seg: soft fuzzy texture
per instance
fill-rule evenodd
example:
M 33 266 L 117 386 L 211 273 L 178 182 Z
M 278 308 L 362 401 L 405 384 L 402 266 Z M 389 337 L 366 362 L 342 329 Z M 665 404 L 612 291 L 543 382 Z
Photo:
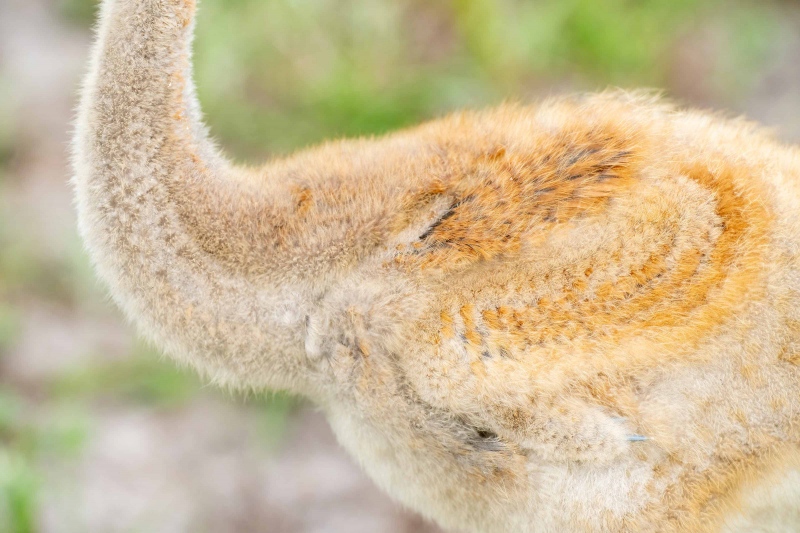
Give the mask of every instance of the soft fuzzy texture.
M 126 314 L 164 351 L 223 385 L 254 389 L 283 388 L 308 396 L 325 410 L 337 435 L 379 485 L 402 502 L 445 526 L 471 532 L 718 532 L 799 530 L 800 384 L 800 150 L 782 146 L 750 124 L 678 109 L 646 96 L 618 93 L 551 100 L 534 107 L 508 106 L 481 112 L 465 112 L 377 139 L 336 141 L 254 169 L 232 167 L 208 140 L 191 80 L 190 47 L 195 6 L 193 0 L 105 0 L 74 139 L 75 187 L 81 231 L 99 273 Z

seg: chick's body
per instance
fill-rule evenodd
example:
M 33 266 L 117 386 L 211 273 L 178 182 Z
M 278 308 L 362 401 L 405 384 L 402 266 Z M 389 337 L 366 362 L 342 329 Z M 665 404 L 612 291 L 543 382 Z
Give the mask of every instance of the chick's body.
M 773 468 L 794 464 L 796 448 L 800 276 L 797 151 L 780 147 L 750 125 L 694 112 L 681 112 L 647 98 L 618 94 L 456 115 L 401 134 L 422 142 L 414 156 L 427 162 L 397 181 L 408 191 L 398 200 L 397 217 L 418 213 L 407 225 L 385 217 L 386 224 L 399 227 L 327 293 L 309 328 L 309 354 L 323 356 L 348 398 L 332 417 L 341 439 L 387 489 L 411 505 L 454 527 L 475 531 L 717 531 L 748 503 L 746 494 L 762 482 L 780 485 Z M 399 176 L 395 168 L 377 175 Z

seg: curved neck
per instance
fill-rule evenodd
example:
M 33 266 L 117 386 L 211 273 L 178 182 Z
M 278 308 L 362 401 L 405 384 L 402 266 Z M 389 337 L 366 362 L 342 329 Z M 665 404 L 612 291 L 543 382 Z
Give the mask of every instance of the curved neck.
M 188 362 L 218 382 L 236 386 L 284 388 L 302 392 L 309 378 L 303 343 L 308 291 L 278 273 L 242 268 L 250 262 L 269 264 L 267 250 L 263 240 L 273 226 L 266 224 L 253 228 L 249 218 L 254 210 L 266 218 L 284 216 L 260 186 L 229 165 L 207 138 L 191 79 L 190 53 L 195 0 L 105 0 L 77 121 L 74 146 L 75 187 L 81 232 L 97 269 L 121 307 L 157 345 L 181 361 Z

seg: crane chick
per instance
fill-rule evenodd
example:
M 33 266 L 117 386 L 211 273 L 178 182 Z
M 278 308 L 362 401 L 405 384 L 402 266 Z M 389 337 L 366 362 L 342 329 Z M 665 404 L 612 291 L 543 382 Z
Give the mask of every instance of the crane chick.
M 620 92 L 550 100 L 535 106 L 505 106 L 482 112 L 464 112 L 380 138 L 334 141 L 254 169 L 232 166 L 208 138 L 192 83 L 190 54 L 195 0 L 105 0 L 74 135 L 74 185 L 81 232 L 98 273 L 125 314 L 165 352 L 222 385 L 258 390 L 283 389 L 307 396 L 325 411 L 339 440 L 386 492 L 447 528 L 473 532 L 749 532 L 758 516 L 774 516 L 774 532 L 800 528 L 800 403 L 800 150 L 779 144 L 750 124 L 677 108 L 645 96 Z

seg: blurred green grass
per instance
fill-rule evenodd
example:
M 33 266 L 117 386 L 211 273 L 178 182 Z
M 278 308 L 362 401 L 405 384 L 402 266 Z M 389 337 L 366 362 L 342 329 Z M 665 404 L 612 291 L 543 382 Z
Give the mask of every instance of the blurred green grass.
M 251 160 L 270 153 L 279 153 L 336 136 L 377 134 L 415 123 L 459 107 L 472 107 L 530 96 L 534 89 L 567 80 L 576 89 L 596 90 L 612 86 L 665 87 L 670 74 L 670 51 L 694 28 L 710 25 L 719 32 L 721 55 L 715 64 L 719 87 L 742 87 L 753 65 L 763 61 L 777 22 L 772 3 L 714 0 L 444 0 L 429 2 L 421 0 L 202 0 L 195 47 L 196 78 L 199 94 L 213 131 L 233 154 Z M 95 0 L 62 0 L 62 11 L 75 23 L 87 25 L 92 19 Z
M 79 455 L 87 436 L 87 413 L 66 403 L 57 405 L 49 414 L 46 421 L 35 421 L 35 409 L 30 400 L 0 387 L 0 531 L 11 533 L 33 533 L 37 531 L 38 497 L 41 480 L 37 465 L 48 460 L 64 461 Z
M 251 162 L 340 135 L 375 135 L 464 107 L 475 107 L 547 93 L 549 87 L 588 91 L 613 86 L 666 86 L 673 74 L 675 50 L 685 45 L 686 36 L 704 27 L 715 35 L 716 56 L 711 58 L 710 77 L 719 99 L 734 98 L 752 83 L 754 70 L 767 57 L 780 14 L 777 4 L 718 0 L 440 0 L 202 0 L 195 47 L 197 89 L 212 132 L 233 156 Z M 174 367 L 140 342 L 123 358 L 87 358 L 90 363 L 72 368 L 30 390 L 26 385 L 0 380 L 0 532 L 33 533 L 37 530 L 37 512 L 43 460 L 66 461 L 80 453 L 91 432 L 91 410 L 96 404 L 127 404 L 160 410 L 178 410 L 200 394 L 213 394 L 192 373 Z M 72 227 L 65 231 L 63 247 L 55 252 L 44 247 L 19 224 L 19 214 L 2 196 L 14 164 L 16 135 L 8 79 L 0 81 L 0 359 L 10 352 L 21 333 L 20 305 L 33 300 L 83 313 L 108 313 L 108 307 Z M 248 398 L 246 405 L 262 413 L 264 446 L 274 445 L 296 405 L 296 400 L 277 395 Z M 59 0 L 55 5 L 66 26 L 88 30 L 96 14 L 97 0 Z M 703 53 L 689 48 L 690 57 Z

